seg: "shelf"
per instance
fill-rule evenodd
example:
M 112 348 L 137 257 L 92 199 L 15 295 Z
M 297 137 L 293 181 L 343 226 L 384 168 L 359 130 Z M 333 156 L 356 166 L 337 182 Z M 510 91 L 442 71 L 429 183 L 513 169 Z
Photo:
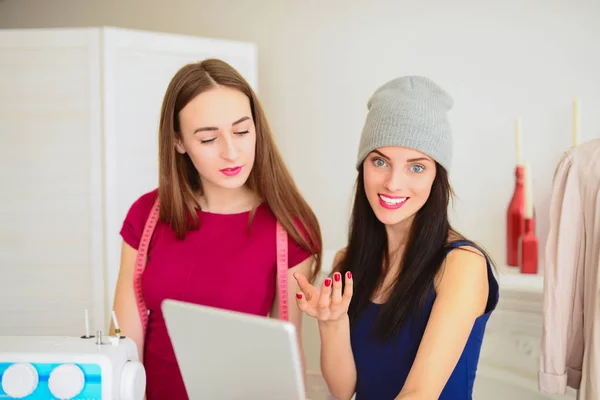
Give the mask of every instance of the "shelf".
M 501 290 L 528 292 L 543 294 L 544 279 L 542 274 L 522 274 L 517 267 L 499 266 L 497 279 L 498 279 Z

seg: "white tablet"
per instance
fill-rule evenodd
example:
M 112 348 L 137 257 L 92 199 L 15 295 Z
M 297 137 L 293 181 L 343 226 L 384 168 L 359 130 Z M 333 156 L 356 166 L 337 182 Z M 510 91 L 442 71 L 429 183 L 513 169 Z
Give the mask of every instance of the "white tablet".
M 165 300 L 162 304 L 162 311 L 189 398 L 195 400 L 252 400 L 305 400 L 305 394 L 302 377 L 302 371 L 295 326 L 289 322 L 203 306 L 172 300 Z

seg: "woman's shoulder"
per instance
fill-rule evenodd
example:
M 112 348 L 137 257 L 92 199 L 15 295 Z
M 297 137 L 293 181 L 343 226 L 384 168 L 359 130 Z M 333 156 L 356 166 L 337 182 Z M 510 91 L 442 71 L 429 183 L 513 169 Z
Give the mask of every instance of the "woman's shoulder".
M 158 188 L 143 194 L 134 201 L 130 207 L 128 215 L 137 219 L 140 217 L 144 219 L 148 217 L 156 199 L 158 198 Z
M 439 287 L 442 281 L 448 281 L 458 277 L 464 274 L 474 273 L 487 274 L 488 268 L 491 264 L 485 251 L 479 245 L 459 234 L 454 232 L 450 232 L 444 250 L 446 254 L 443 263 L 435 280 L 435 286 Z
M 487 261 L 488 258 L 486 253 L 481 247 L 471 240 L 470 240 L 457 232 L 453 231 L 450 231 L 447 239 L 445 247 L 448 252 L 452 254 L 452 250 L 458 249 L 461 250 L 466 250 L 481 257 Z M 454 254 L 461 253 L 459 252 L 454 252 Z
M 467 290 L 471 292 L 480 292 L 482 301 L 486 302 L 485 310 L 486 313 L 494 309 L 498 301 L 499 295 L 499 288 L 498 283 L 494 275 L 493 266 L 489 255 L 481 246 L 468 239 L 461 236 L 450 236 L 446 246 L 447 250 L 447 254 L 439 274 L 436 276 L 435 287 L 438 294 L 441 292 L 455 293 L 462 290 Z
M 140 196 L 133 202 L 128 211 L 121 229 L 121 235 L 125 241 L 133 248 L 137 249 L 144 227 L 152 209 L 154 202 L 158 196 L 158 188 L 151 191 Z
M 465 265 L 469 265 L 473 268 L 486 270 L 491 264 L 486 252 L 477 244 L 461 235 L 453 233 L 450 233 L 445 248 L 446 254 L 444 262 L 440 271 L 442 276 L 454 273 L 450 271 L 462 270 Z
M 129 208 L 125 218 L 125 222 L 133 226 L 137 229 L 141 229 L 144 225 L 149 216 L 155 201 L 158 197 L 158 188 L 143 194 L 133 201 Z
M 154 189 L 139 196 L 135 201 L 134 204 L 138 203 L 139 204 L 150 204 L 150 207 L 158 197 L 158 188 Z

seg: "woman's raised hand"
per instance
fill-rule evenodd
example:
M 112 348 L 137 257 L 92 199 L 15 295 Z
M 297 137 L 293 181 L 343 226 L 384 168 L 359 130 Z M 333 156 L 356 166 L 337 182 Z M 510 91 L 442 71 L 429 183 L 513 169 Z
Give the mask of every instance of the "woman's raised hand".
M 296 293 L 296 298 L 299 309 L 309 315 L 321 321 L 335 321 L 346 315 L 349 307 L 353 292 L 353 284 L 351 271 L 345 274 L 345 286 L 342 294 L 342 286 L 341 275 L 338 271 L 333 274 L 333 280 L 330 278 L 326 278 L 323 283 L 320 290 L 315 287 L 308 281 L 306 277 L 299 273 L 295 273 L 294 276 L 301 290 L 300 292 Z

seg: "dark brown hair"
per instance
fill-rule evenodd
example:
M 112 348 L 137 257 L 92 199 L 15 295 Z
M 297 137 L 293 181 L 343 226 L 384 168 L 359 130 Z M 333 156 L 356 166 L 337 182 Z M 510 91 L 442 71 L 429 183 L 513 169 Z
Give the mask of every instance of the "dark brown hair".
M 310 278 L 312 282 L 320 271 L 322 258 L 321 233 L 317 218 L 297 188 L 276 146 L 259 100 L 250 85 L 234 68 L 224 61 L 216 59 L 208 59 L 203 61 L 186 65 L 179 70 L 172 79 L 165 93 L 161 112 L 159 134 L 159 179 L 160 219 L 170 224 L 179 239 L 184 239 L 187 230 L 199 228 L 199 222 L 196 210 L 200 207 L 196 195 L 202 192 L 201 181 L 198 173 L 187 154 L 179 154 L 175 149 L 175 140 L 180 135 L 179 112 L 193 99 L 200 94 L 218 86 L 234 88 L 248 97 L 256 130 L 256 150 L 255 161 L 247 182 L 248 187 L 256 193 L 269 207 L 277 219 L 289 234 L 300 246 L 315 256 L 316 265 Z

